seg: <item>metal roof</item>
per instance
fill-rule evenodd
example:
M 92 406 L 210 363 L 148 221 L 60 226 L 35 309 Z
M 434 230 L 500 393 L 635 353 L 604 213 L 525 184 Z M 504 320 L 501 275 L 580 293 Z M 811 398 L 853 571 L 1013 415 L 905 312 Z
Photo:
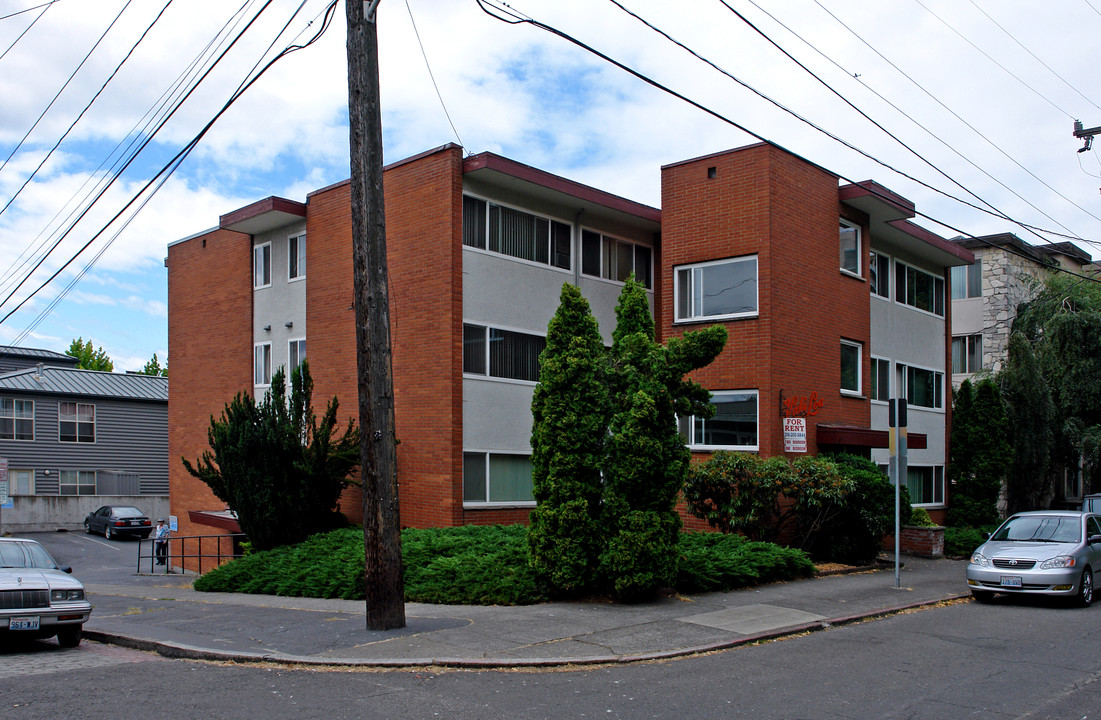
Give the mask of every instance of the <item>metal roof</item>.
M 43 349 L 0 345 L 0 356 L 4 356 L 21 357 L 68 364 L 76 364 L 79 359 L 65 354 Z
M 0 392 L 20 392 L 120 399 L 168 402 L 168 378 L 134 373 L 126 374 L 57 367 L 27 368 L 0 376 Z

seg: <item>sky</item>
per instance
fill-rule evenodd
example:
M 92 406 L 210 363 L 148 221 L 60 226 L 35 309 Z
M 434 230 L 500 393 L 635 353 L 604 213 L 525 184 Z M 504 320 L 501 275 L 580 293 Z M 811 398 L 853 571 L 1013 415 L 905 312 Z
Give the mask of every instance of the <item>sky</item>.
M 846 182 L 872 179 L 917 204 L 917 223 L 945 237 L 1011 232 L 1033 244 L 1069 241 L 1101 258 L 1101 141 L 1087 152 L 1072 134 L 1075 119 L 1088 129 L 1101 126 L 1101 74 L 1097 73 L 1096 38 L 1101 35 L 1101 0 L 1044 3 L 1004 0 L 511 0 L 506 8 L 489 0 L 382 0 L 378 18 L 384 156 L 387 163 L 454 141 L 471 154 L 487 151 L 659 208 L 661 166 L 767 139 L 824 167 Z M 349 177 L 344 2 L 337 3 L 326 26 L 323 0 L 0 0 L 0 343 L 64 351 L 77 336 L 105 349 L 119 371 L 140 369 L 155 353 L 163 364 L 167 355 L 167 245 L 217 226 L 219 216 L 271 195 L 293 199 Z M 167 178 L 158 174 L 201 133 L 256 70 L 289 46 L 304 45 L 317 34 L 316 42 L 279 58 L 224 111 Z M 565 35 L 693 102 L 676 97 L 567 39 Z

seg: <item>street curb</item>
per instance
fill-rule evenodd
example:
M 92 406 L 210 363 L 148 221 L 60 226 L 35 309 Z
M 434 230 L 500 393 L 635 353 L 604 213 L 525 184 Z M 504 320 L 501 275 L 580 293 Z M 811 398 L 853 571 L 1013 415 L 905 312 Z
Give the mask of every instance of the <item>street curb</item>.
M 248 664 L 273 664 L 322 668 L 373 668 L 390 670 L 430 667 L 472 669 L 579 667 L 609 665 L 622 665 L 695 656 L 811 632 L 815 632 L 862 621 L 892 616 L 909 610 L 932 606 L 945 602 L 971 598 L 968 592 L 844 616 L 831 618 L 692 647 L 630 655 L 595 656 L 582 658 L 396 658 L 377 659 L 328 658 L 270 653 L 232 652 L 203 648 L 166 641 L 160 641 L 89 629 L 84 630 L 83 637 L 92 641 L 155 653 L 167 658 Z

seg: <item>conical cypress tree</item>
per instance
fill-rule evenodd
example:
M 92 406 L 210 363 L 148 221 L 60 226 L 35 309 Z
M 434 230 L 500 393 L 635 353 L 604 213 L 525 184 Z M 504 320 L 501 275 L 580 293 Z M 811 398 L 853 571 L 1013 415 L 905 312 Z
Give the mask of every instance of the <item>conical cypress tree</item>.
M 610 372 L 613 411 L 609 423 L 602 523 L 609 539 L 601 561 L 601 575 L 622 599 L 639 599 L 673 583 L 677 574 L 680 521 L 675 506 L 687 472 L 690 455 L 677 429 L 676 412 L 704 414 L 713 411 L 708 403 L 709 393 L 697 384 L 684 379 L 685 374 L 709 363 L 721 351 L 726 339 L 725 327 L 715 326 L 686 335 L 663 348 L 656 341 L 645 290 L 631 276 L 625 284 L 617 308 L 617 326 L 613 336 Z
M 532 403 L 533 423 L 532 444 L 533 492 L 538 505 L 532 513 L 528 536 L 532 565 L 559 593 L 574 594 L 590 589 L 603 543 L 603 533 L 600 525 L 601 477 L 607 421 L 606 357 L 598 326 L 587 302 L 574 285 L 564 284 L 558 310 L 548 326 L 547 347 L 541 356 L 540 381 L 535 390 Z
M 1054 439 L 1052 426 L 1055 414 L 1052 396 L 1031 345 L 1023 335 L 1015 332 L 1010 338 L 1006 366 L 1001 375 L 1002 396 L 1013 420 L 1008 426 L 1008 438 L 1013 450 L 1013 460 L 1007 479 L 1007 510 L 1010 514 L 1024 510 L 1040 509 L 1050 493 L 1052 482 L 1048 472 Z

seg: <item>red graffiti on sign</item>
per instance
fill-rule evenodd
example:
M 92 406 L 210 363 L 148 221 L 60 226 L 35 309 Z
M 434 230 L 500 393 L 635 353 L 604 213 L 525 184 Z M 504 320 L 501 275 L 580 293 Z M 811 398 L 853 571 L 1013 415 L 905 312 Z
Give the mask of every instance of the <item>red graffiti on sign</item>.
M 782 417 L 802 417 L 815 416 L 824 405 L 824 401 L 817 397 L 817 393 L 813 392 L 808 396 L 799 396 L 785 397 L 782 389 L 780 392 L 780 411 Z

